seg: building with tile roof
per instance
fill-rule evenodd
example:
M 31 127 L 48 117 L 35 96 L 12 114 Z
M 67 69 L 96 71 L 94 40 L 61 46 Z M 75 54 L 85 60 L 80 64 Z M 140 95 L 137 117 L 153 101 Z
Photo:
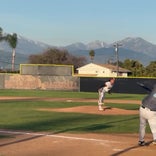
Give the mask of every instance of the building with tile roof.
M 130 70 L 123 68 L 119 67 L 118 69 L 117 66 L 116 66 L 109 64 L 102 64 L 90 63 L 88 64 L 87 64 L 81 67 L 77 68 L 78 74 L 79 75 L 88 76 L 103 77 L 118 77 L 116 76 L 123 77 L 127 77 L 131 72 Z

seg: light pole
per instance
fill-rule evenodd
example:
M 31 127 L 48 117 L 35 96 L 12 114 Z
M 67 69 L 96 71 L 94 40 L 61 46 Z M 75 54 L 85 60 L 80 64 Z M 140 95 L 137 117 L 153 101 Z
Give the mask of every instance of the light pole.
M 120 46 L 122 46 L 122 44 L 117 43 L 115 44 L 114 44 L 116 55 L 116 66 L 117 70 L 116 68 L 117 72 L 117 76 L 119 76 L 119 61 L 118 48 Z

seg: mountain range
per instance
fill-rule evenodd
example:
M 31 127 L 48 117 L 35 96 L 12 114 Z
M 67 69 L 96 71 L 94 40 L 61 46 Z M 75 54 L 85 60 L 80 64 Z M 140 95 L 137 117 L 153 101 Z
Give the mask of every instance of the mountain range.
M 89 53 L 90 50 L 94 50 L 95 52 L 94 62 L 99 63 L 106 63 L 112 61 L 116 61 L 116 54 L 114 44 L 118 43 L 121 44 L 121 45 L 118 50 L 119 61 L 122 61 L 126 59 L 130 59 L 137 60 L 146 66 L 147 65 L 152 61 L 156 61 L 156 45 L 149 42 L 139 37 L 134 38 L 128 37 L 122 40 L 114 42 L 110 44 L 107 43 L 102 41 L 97 40 L 86 44 L 80 42 L 78 43 L 74 43 L 66 46 L 58 47 L 54 45 L 51 45 L 25 38 L 25 37 L 18 35 L 18 43 L 16 48 L 16 52 L 15 63 L 17 69 L 19 68 L 19 64 L 26 63 L 28 63 L 28 59 L 29 55 L 34 54 L 38 54 L 43 52 L 47 49 L 50 48 L 54 48 L 67 49 L 70 54 L 77 56 L 85 56 L 89 63 L 90 62 L 90 58 Z M 10 68 L 11 66 L 11 54 L 12 50 L 9 46 L 5 41 L 1 42 L 0 43 L 0 67 L 3 68 Z

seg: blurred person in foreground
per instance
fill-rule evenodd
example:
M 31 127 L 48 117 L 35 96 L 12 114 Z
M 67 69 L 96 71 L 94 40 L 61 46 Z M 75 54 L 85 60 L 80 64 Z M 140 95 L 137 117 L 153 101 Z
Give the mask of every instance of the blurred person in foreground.
M 144 139 L 145 137 L 145 135 L 146 125 L 148 121 L 153 137 L 153 141 L 152 144 L 155 145 L 156 145 L 156 84 L 154 85 L 152 89 L 151 89 L 147 87 L 143 84 L 142 83 L 138 83 L 139 85 L 140 86 L 148 91 L 149 93 L 142 101 L 142 103 L 139 110 L 140 121 L 139 130 L 139 140 L 138 144 L 141 146 L 147 145 L 146 144 Z

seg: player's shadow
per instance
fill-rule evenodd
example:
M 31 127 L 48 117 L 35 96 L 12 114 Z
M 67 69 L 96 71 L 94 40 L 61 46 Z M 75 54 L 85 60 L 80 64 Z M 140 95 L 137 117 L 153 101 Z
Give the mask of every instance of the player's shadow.
M 125 122 L 139 118 L 137 117 L 132 117 L 128 119 L 115 120 L 106 122 L 102 124 L 100 123 L 101 124 L 96 123 L 98 124 L 92 124 L 85 126 L 77 126 L 73 128 L 67 128 L 50 133 L 53 134 L 57 134 L 66 132 L 75 131 L 85 131 L 89 132 L 98 131 L 109 128 L 113 127 L 113 125 L 111 124 L 116 123 L 120 122 L 119 123 L 123 122 L 127 121 Z
M 109 156 L 120 156 L 120 155 L 129 151 L 133 149 L 145 147 L 143 146 L 142 146 L 137 145 L 130 147 L 122 150 L 111 155 Z M 145 143 L 147 144 L 144 146 L 149 146 L 152 142 L 153 141 L 149 141 Z
M 0 144 L 0 147 L 7 146 L 12 144 L 16 144 L 22 142 L 28 141 L 31 140 L 36 139 L 43 136 L 44 135 L 36 135 L 38 136 L 33 136 L 26 138 L 21 139 L 13 141 L 5 142 L 7 143 Z

